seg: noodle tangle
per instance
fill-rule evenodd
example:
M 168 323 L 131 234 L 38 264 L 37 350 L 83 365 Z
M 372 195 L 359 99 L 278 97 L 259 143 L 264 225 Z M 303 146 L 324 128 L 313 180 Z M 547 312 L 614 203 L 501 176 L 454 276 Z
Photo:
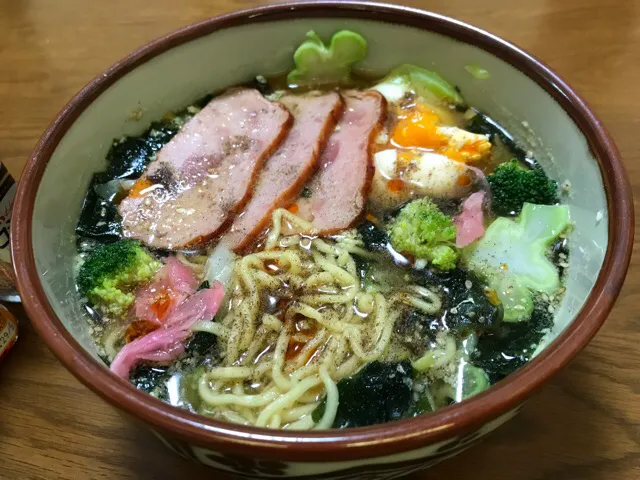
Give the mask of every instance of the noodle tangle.
M 199 324 L 196 329 L 216 334 L 223 351 L 221 364 L 204 372 L 198 383 L 198 393 L 205 404 L 207 413 L 221 419 L 243 424 L 274 428 L 300 429 L 331 428 L 339 405 L 338 381 L 357 372 L 368 362 L 384 360 L 389 351 L 395 324 L 404 305 L 428 313 L 436 313 L 442 306 L 437 294 L 423 287 L 411 286 L 385 298 L 383 294 L 363 288 L 354 256 L 371 257 L 357 237 L 349 232 L 335 238 L 317 238 L 299 235 L 283 235 L 295 227 L 311 232 L 311 225 L 285 209 L 277 209 L 272 216 L 273 225 L 263 249 L 236 260 L 229 293 L 231 307 L 223 319 Z M 325 406 L 322 416 L 316 423 L 311 414 L 324 398 Z

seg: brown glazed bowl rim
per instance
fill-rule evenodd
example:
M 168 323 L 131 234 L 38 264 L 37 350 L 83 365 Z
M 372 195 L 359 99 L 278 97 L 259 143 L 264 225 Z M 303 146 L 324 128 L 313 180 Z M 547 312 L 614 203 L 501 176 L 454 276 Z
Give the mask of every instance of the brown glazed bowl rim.
M 583 101 L 566 83 L 543 64 L 519 48 L 482 30 L 444 16 L 406 7 L 356 1 L 320 1 L 273 5 L 231 13 L 197 23 L 155 40 L 119 61 L 91 82 L 65 106 L 40 139 L 25 167 L 16 195 L 13 219 L 12 250 L 19 291 L 26 310 L 36 330 L 59 359 L 78 379 L 106 400 L 160 432 L 181 440 L 227 454 L 275 460 L 300 462 L 311 461 L 330 462 L 362 459 L 408 451 L 474 431 L 485 423 L 515 408 L 535 392 L 586 345 L 602 325 L 621 289 L 629 263 L 633 242 L 634 220 L 631 190 L 619 153 L 604 127 Z M 521 369 L 485 392 L 462 403 L 428 415 L 370 427 L 318 432 L 281 431 L 241 426 L 217 421 L 170 406 L 140 391 L 113 375 L 89 355 L 69 334 L 49 304 L 36 269 L 32 244 L 32 218 L 36 194 L 47 163 L 62 137 L 87 106 L 119 78 L 158 55 L 174 47 L 219 30 L 233 26 L 290 19 L 315 17 L 368 19 L 422 28 L 480 47 L 515 67 L 542 87 L 560 104 L 586 137 L 592 152 L 599 164 L 605 187 L 609 214 L 609 241 L 603 265 L 594 287 L 573 323 L 533 360 Z

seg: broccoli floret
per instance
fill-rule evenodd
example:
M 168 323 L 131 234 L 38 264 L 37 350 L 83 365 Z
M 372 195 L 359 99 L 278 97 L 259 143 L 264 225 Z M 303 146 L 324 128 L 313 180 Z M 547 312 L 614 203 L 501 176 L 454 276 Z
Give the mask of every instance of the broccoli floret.
M 404 64 L 395 68 L 379 83 L 372 88 L 382 93 L 389 101 L 396 101 L 400 99 L 408 92 L 412 90 L 419 96 L 427 100 L 434 100 L 448 103 L 454 105 L 464 105 L 464 100 L 456 88 L 448 82 L 437 73 L 411 64 Z
M 542 205 L 551 205 L 558 202 L 557 189 L 557 182 L 548 178 L 542 168 L 537 164 L 532 168 L 525 168 L 521 163 L 514 159 L 498 166 L 487 178 L 491 187 L 493 197 L 492 208 L 497 215 L 506 216 L 519 214 L 525 202 Z
M 560 286 L 559 272 L 547 256 L 547 251 L 554 240 L 569 227 L 569 211 L 567 205 L 558 205 L 550 206 L 525 203 L 521 214 L 516 220 L 500 217 L 490 225 L 482 239 L 463 250 L 463 255 L 469 269 L 488 283 L 489 288 L 495 291 L 504 308 L 504 321 L 520 321 L 528 319 L 532 314 L 534 293 L 553 294 Z
M 98 307 L 105 313 L 116 316 L 123 316 L 135 299 L 132 289 L 141 284 L 150 280 L 162 264 L 147 252 L 137 241 L 129 240 L 121 240 L 116 242 L 99 246 L 90 252 L 78 271 L 77 282 L 80 293 L 87 297 L 90 303 Z
M 420 259 L 425 259 L 441 270 L 450 270 L 455 268 L 459 255 L 458 251 L 455 246 L 456 230 L 451 218 L 447 216 L 430 199 L 424 198 L 410 202 L 404 206 L 388 228 L 389 237 L 391 244 L 395 250 L 403 254 L 408 254 Z
M 351 68 L 353 64 L 363 59 L 367 52 L 367 41 L 360 35 L 352 31 L 342 30 L 333 35 L 329 46 L 325 45 L 321 38 L 313 31 L 307 33 L 307 39 L 297 49 L 294 54 L 295 69 L 288 74 L 287 80 L 290 85 L 316 85 L 340 83 L 349 83 L 351 79 Z

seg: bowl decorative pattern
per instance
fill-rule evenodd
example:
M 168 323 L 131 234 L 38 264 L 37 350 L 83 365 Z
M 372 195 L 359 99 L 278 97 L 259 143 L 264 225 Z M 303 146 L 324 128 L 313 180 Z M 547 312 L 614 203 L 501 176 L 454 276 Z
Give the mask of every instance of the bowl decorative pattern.
M 375 480 L 398 478 L 426 469 L 469 448 L 484 437 L 516 415 L 523 406 L 518 407 L 507 413 L 471 432 L 420 448 L 398 454 L 380 457 L 366 461 L 357 460 L 346 462 L 299 462 L 249 458 L 245 456 L 225 454 L 178 440 L 154 431 L 157 437 L 170 449 L 185 458 L 233 475 L 239 478 L 253 479 L 258 478 L 283 478 L 337 480 L 359 480 L 365 478 Z

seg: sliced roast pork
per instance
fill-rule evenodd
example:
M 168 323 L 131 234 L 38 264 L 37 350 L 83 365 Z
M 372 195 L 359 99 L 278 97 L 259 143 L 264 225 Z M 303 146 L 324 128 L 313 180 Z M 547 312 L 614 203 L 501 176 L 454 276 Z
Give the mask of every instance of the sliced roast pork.
M 294 124 L 285 140 L 273 156 L 267 160 L 255 186 L 253 196 L 243 211 L 234 221 L 230 229 L 225 235 L 222 242 L 237 252 L 241 251 L 251 245 L 270 222 L 272 213 L 276 208 L 288 206 L 297 198 L 309 177 L 316 171 L 319 156 L 342 113 L 344 103 L 337 92 L 322 93 L 313 93 L 302 95 L 289 95 L 282 97 L 279 101 L 294 114 Z
M 346 104 L 344 113 L 321 155 L 319 170 L 308 183 L 305 196 L 296 200 L 297 215 L 311 222 L 317 234 L 330 234 L 349 227 L 358 219 L 364 208 L 368 191 L 373 173 L 370 145 L 382 126 L 386 112 L 386 104 L 383 96 L 378 91 L 349 91 L 343 94 Z
M 187 123 L 177 135 L 159 151 L 156 158 L 119 207 L 119 211 L 123 218 L 123 230 L 126 237 L 137 239 L 154 248 L 177 249 L 201 246 L 218 233 L 233 214 L 241 210 L 250 197 L 254 182 L 266 158 L 277 149 L 291 127 L 292 116 L 283 105 L 266 100 L 256 89 L 234 89 L 215 98 Z

